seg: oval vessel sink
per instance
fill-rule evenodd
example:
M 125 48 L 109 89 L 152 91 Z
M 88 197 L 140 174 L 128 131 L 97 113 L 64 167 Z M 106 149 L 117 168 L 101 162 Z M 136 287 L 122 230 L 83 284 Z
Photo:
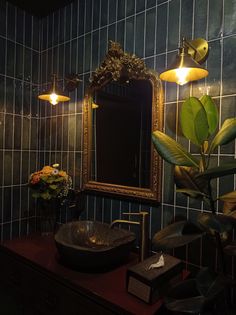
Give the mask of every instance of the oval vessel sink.
M 55 235 L 55 240 L 61 262 L 66 265 L 75 269 L 87 271 L 102 271 L 109 268 L 109 269 L 124 262 L 127 258 L 134 244 L 136 238 L 135 234 L 127 230 L 115 228 L 110 228 L 108 224 L 94 221 L 77 221 L 65 224 L 61 226 Z

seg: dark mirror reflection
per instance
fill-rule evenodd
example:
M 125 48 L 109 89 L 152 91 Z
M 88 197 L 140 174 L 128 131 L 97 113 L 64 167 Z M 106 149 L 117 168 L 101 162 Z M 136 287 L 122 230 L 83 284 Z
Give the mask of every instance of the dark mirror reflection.
M 152 85 L 150 81 L 146 80 L 120 80 L 118 83 L 113 81 L 93 93 L 92 114 L 92 120 L 93 130 L 92 135 L 91 174 L 91 180 L 118 185 L 146 188 L 150 188 L 151 152 L 152 111 Z

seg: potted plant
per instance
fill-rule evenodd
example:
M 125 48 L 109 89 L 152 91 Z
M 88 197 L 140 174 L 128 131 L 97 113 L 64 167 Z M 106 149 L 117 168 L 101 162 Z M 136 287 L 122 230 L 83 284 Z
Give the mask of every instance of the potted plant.
M 192 286 L 199 285 L 197 277 L 195 280 L 188 280 L 182 284 L 177 285 L 174 292 L 178 292 L 182 290 L 183 296 L 181 301 L 179 295 L 166 299 L 166 307 L 171 310 L 186 312 L 186 304 L 193 311 L 204 309 L 205 305 L 214 303 L 217 296 L 227 282 L 225 277 L 226 270 L 225 265 L 222 241 L 226 239 L 236 218 L 236 191 L 232 191 L 218 197 L 213 189 L 212 181 L 219 177 L 236 173 L 236 160 L 234 159 L 229 163 L 223 163 L 218 166 L 214 167 L 212 156 L 219 146 L 225 145 L 236 139 L 236 118 L 229 118 L 224 121 L 218 132 L 216 132 L 218 125 L 218 113 L 217 108 L 210 96 L 205 95 L 198 99 L 195 97 L 189 97 L 182 105 L 180 116 L 180 123 L 183 135 L 187 139 L 197 147 L 199 153 L 193 155 L 180 144 L 164 133 L 158 130 L 153 133 L 152 138 L 155 149 L 166 162 L 174 165 L 174 179 L 176 186 L 176 191 L 184 194 L 191 198 L 199 199 L 203 201 L 210 211 L 200 213 L 197 219 L 198 225 L 206 232 L 214 236 L 217 244 L 219 256 L 221 263 L 221 274 L 217 277 L 208 272 L 200 271 L 198 277 L 203 275 L 203 282 L 206 284 L 204 279 L 208 279 L 209 292 L 203 294 L 200 292 L 196 303 L 196 297 L 191 297 L 189 291 Z M 157 233 L 154 237 L 154 243 L 164 236 L 163 244 L 170 242 L 169 231 L 178 228 L 178 221 L 175 226 L 169 226 L 165 229 Z M 218 200 L 223 201 L 223 214 L 217 214 L 215 205 Z M 174 243 L 178 242 L 178 234 L 174 230 L 173 237 Z M 181 243 L 185 238 L 179 238 Z
M 174 166 L 174 179 L 177 189 L 176 191 L 183 193 L 191 198 L 196 198 L 204 201 L 211 211 L 211 213 L 201 213 L 198 217 L 198 223 L 208 232 L 214 235 L 222 251 L 221 240 L 227 237 L 227 232 L 232 228 L 231 223 L 236 216 L 236 191 L 232 191 L 220 196 L 216 196 L 212 188 L 212 180 L 222 176 L 228 175 L 236 172 L 236 159 L 231 162 L 222 164 L 216 167 L 212 167 L 212 154 L 216 151 L 219 146 L 225 145 L 234 140 L 236 136 L 236 118 L 229 118 L 225 120 L 218 132 L 216 132 L 218 125 L 218 113 L 216 105 L 210 96 L 204 95 L 199 99 L 195 97 L 189 97 L 182 105 L 180 116 L 180 124 L 184 137 L 189 140 L 198 148 L 198 154 L 193 155 L 189 152 L 180 144 L 164 133 L 158 130 L 153 133 L 152 138 L 155 149 L 161 156 L 166 161 Z M 224 201 L 223 210 L 224 215 L 217 215 L 215 205 L 218 200 Z
M 56 211 L 59 206 L 63 204 L 68 197 L 72 187 L 72 181 L 70 176 L 64 171 L 59 169 L 59 164 L 55 164 L 52 166 L 44 166 L 41 170 L 37 171 L 30 175 L 29 182 L 29 186 L 32 191 L 32 196 L 39 201 L 40 214 L 41 224 L 41 230 L 42 234 L 47 234 L 47 232 L 51 232 L 55 229 L 56 217 Z

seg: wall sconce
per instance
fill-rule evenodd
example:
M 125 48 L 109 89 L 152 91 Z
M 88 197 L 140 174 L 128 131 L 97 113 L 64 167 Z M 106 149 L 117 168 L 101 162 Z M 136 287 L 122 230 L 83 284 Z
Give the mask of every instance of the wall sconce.
M 92 109 L 96 109 L 99 108 L 99 105 L 93 102 L 92 103 Z
M 52 86 L 51 90 L 45 92 L 45 93 L 38 95 L 38 98 L 41 100 L 49 101 L 52 105 L 55 105 L 59 103 L 60 102 L 65 102 L 70 100 L 70 97 L 65 94 L 65 93 L 61 91 L 57 88 L 56 83 L 57 79 L 55 74 L 53 74 L 53 77 Z M 77 88 L 79 82 L 81 82 L 77 75 L 73 75 L 73 74 L 65 78 L 66 83 L 65 90 L 69 90 L 67 91 L 70 92 Z
M 188 41 L 183 37 L 179 52 L 174 63 L 166 70 L 160 74 L 160 79 L 166 81 L 170 82 L 174 82 L 180 85 L 184 85 L 188 82 L 202 79 L 208 75 L 208 71 L 199 65 L 207 59 L 208 55 L 208 45 L 207 41 L 201 38 L 194 40 Z

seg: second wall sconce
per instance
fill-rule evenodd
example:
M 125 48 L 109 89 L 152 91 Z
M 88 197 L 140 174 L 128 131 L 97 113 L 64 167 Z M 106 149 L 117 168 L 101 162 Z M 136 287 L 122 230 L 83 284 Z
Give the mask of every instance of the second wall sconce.
M 41 100 L 48 101 L 53 105 L 55 105 L 59 103 L 60 102 L 65 102 L 70 100 L 70 98 L 64 91 L 60 91 L 57 86 L 57 78 L 55 74 L 53 74 L 52 79 L 53 77 L 52 83 L 52 87 L 50 90 L 38 95 L 38 98 Z M 79 82 L 81 82 L 77 75 L 73 75 L 73 74 L 65 78 L 66 83 L 65 90 L 69 90 L 67 91 L 70 92 L 74 90 L 78 85 Z
M 202 79 L 208 75 L 208 70 L 204 69 L 200 64 L 206 60 L 208 56 L 208 45 L 207 41 L 201 38 L 194 40 L 188 41 L 183 37 L 181 45 L 179 49 L 179 52 L 173 64 L 166 70 L 160 74 L 160 79 L 166 81 L 170 82 L 174 82 L 180 85 L 184 85 L 188 82 Z

